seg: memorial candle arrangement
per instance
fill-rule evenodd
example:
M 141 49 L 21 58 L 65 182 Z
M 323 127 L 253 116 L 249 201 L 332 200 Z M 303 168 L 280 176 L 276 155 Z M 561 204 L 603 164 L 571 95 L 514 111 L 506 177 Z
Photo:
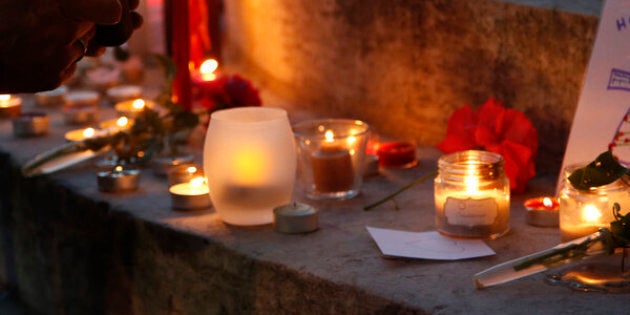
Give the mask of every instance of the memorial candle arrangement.
M 630 190 L 624 179 L 619 179 L 610 184 L 592 188 L 588 190 L 579 190 L 574 188 L 568 180 L 568 176 L 580 166 L 570 166 L 565 169 L 565 182 L 559 197 L 560 203 L 559 216 L 559 223 L 562 241 L 568 241 L 594 233 L 600 228 L 605 227 L 609 227 L 610 223 L 615 220 L 613 213 L 613 207 L 614 203 L 618 203 L 622 209 L 630 209 Z
M 273 209 L 278 206 L 289 203 L 291 199 L 295 180 L 296 162 L 295 146 L 286 111 L 278 108 L 256 107 L 237 107 L 213 112 L 205 139 L 203 168 L 207 178 L 213 205 L 223 221 L 235 225 L 259 225 L 273 223 Z
M 299 170 L 299 177 L 308 197 L 314 199 L 346 199 L 354 197 L 359 193 L 362 181 L 366 143 L 369 133 L 369 126 L 364 122 L 346 119 L 325 119 L 306 121 L 294 125 L 294 131 L 297 143 Z
M 485 151 L 469 150 L 458 152 L 443 156 L 438 160 L 439 175 L 435 179 L 434 190 L 436 213 L 436 228 L 442 233 L 450 236 L 484 238 L 496 238 L 506 233 L 509 229 L 510 191 L 508 178 L 504 175 L 503 164 L 503 159 L 500 155 Z

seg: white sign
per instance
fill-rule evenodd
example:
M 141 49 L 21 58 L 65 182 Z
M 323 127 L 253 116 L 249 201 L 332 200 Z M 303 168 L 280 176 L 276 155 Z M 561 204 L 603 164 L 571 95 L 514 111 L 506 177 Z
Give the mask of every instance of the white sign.
M 630 1 L 624 0 L 607 0 L 602 11 L 597 34 L 581 94 L 571 129 L 563 162 L 563 167 L 574 164 L 591 162 L 600 154 L 606 151 L 612 144 L 613 152 L 622 162 L 630 163 L 630 121 L 625 120 L 626 114 L 630 108 Z M 559 183 L 565 176 L 561 170 Z M 624 138 L 623 131 L 627 133 Z

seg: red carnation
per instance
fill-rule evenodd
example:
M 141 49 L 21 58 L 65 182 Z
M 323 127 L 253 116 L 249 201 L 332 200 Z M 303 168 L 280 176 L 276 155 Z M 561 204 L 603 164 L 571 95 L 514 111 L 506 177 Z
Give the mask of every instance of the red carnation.
M 490 97 L 477 111 L 473 111 L 470 105 L 466 105 L 454 112 L 449 119 L 447 129 L 447 134 L 444 140 L 437 145 L 438 149 L 447 154 L 459 151 L 473 149 L 480 149 L 500 154 L 504 157 L 505 164 L 505 171 L 510 180 L 510 187 L 513 192 L 519 193 L 524 191 L 528 180 L 535 176 L 535 161 L 538 145 L 538 134 L 532 123 L 523 113 L 513 109 L 505 109 L 502 103 Z

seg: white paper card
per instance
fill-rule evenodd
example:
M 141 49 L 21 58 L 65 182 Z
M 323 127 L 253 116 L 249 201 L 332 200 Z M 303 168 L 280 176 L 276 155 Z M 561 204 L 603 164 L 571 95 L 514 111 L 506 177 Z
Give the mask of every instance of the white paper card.
M 610 143 L 626 141 L 618 137 L 619 132 L 628 132 L 630 125 L 624 118 L 630 106 L 630 1 L 624 0 L 607 0 L 602 11 L 596 38 L 570 133 L 562 167 L 578 163 L 588 163 L 607 150 Z M 613 152 L 623 162 L 630 162 L 630 151 L 626 150 L 627 146 L 618 146 Z M 561 173 L 559 177 L 563 179 L 565 175 Z
M 493 255 L 496 253 L 481 240 L 457 239 L 446 237 L 435 231 L 425 232 L 410 232 L 385 229 L 370 227 L 366 227 L 368 231 L 377 244 L 383 255 L 410 258 L 428 259 L 437 260 L 457 260 L 473 258 Z

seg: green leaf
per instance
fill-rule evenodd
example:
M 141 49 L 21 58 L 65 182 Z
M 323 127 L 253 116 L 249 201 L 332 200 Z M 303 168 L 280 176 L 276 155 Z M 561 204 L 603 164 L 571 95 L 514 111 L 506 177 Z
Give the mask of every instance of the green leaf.
M 588 190 L 593 187 L 603 186 L 611 183 L 620 178 L 629 171 L 627 169 L 619 164 L 610 151 L 606 151 L 598 156 L 596 160 L 590 163 L 585 167 L 575 170 L 568 178 L 575 189 L 582 190 Z

